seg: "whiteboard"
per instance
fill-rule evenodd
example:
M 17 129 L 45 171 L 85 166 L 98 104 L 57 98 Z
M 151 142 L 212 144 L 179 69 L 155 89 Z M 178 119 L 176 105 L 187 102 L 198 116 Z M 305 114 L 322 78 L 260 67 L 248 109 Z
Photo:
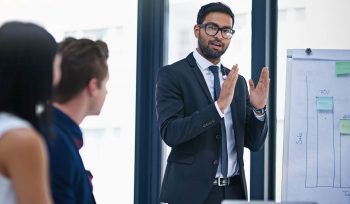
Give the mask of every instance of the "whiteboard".
M 283 167 L 282 184 L 282 201 L 313 201 L 319 204 L 350 204 L 350 89 L 350 50 L 313 50 L 308 55 L 304 49 L 287 50 L 287 68 L 285 118 L 284 133 Z

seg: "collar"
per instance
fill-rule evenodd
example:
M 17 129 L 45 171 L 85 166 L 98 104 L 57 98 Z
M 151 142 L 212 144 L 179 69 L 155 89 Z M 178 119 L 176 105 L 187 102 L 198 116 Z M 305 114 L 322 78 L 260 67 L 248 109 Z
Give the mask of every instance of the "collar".
M 57 124 L 58 123 L 64 127 L 64 129 L 68 131 L 74 142 L 77 149 L 80 149 L 83 145 L 83 137 L 82 132 L 79 126 L 67 115 L 56 107 L 53 107 L 54 120 Z
M 193 52 L 193 56 L 199 68 L 203 71 L 207 69 L 209 68 L 207 67 L 214 65 L 220 67 L 221 67 L 221 62 L 217 63 L 219 64 L 214 64 L 205 58 L 201 55 L 199 53 L 196 48 Z

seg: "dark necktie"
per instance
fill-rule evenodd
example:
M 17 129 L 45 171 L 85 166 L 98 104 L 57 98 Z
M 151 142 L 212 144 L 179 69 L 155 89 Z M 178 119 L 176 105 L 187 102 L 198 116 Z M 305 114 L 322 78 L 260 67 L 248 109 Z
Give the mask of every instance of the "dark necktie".
M 226 132 L 225 125 L 223 117 L 220 122 L 221 132 L 222 137 L 221 144 L 221 172 L 223 175 L 223 177 L 227 177 L 228 165 L 228 158 L 227 147 Z M 209 69 L 212 72 L 214 76 L 214 100 L 217 101 L 218 97 L 219 97 L 221 88 L 220 81 L 218 73 L 219 67 L 217 66 L 210 66 Z

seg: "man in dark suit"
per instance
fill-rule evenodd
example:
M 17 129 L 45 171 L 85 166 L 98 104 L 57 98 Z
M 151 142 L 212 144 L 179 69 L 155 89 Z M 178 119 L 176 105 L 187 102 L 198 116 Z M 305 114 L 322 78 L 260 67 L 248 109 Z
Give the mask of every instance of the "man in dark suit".
M 248 91 L 245 79 L 238 74 L 238 65 L 233 66 L 231 71 L 220 63 L 220 57 L 226 50 L 233 34 L 234 16 L 230 8 L 222 3 L 211 3 L 201 7 L 197 19 L 197 23 L 194 27 L 194 33 L 198 41 L 198 47 L 184 59 L 167 66 L 161 68 L 158 74 L 156 93 L 156 104 L 160 133 L 165 143 L 172 148 L 168 160 L 161 191 L 160 200 L 170 204 L 217 204 L 226 199 L 247 199 L 247 194 L 243 158 L 243 148 L 247 147 L 253 151 L 257 151 L 263 146 L 267 133 L 267 117 L 265 110 L 270 80 L 267 66 L 263 68 L 258 84 L 255 86 L 252 80 L 249 81 L 250 91 Z
M 107 64 L 108 52 L 107 45 L 101 41 L 94 41 L 87 39 L 81 39 L 67 38 L 59 45 L 58 55 L 61 59 L 61 64 L 62 75 L 61 80 L 54 90 L 53 102 L 53 132 L 54 136 L 47 142 L 49 153 L 51 190 L 53 197 L 55 203 L 60 203 L 71 204 L 75 203 L 84 204 L 93 204 L 95 201 L 92 190 L 91 175 L 85 168 L 81 157 L 79 151 L 83 144 L 83 135 L 79 125 L 87 115 L 99 115 L 107 94 L 106 85 L 109 77 Z

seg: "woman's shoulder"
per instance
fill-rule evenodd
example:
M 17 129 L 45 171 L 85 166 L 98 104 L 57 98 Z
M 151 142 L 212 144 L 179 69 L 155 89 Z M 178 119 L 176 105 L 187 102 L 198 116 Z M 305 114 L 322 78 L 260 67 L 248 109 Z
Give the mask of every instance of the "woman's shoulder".
M 5 143 L 11 147 L 17 147 L 15 146 L 21 147 L 29 145 L 29 147 L 33 145 L 37 145 L 37 143 L 42 143 L 42 139 L 39 133 L 32 127 L 30 123 L 25 120 L 21 118 L 16 116 L 16 115 L 5 112 L 0 112 L 0 138 L 1 143 Z
M 12 152 L 17 154 L 15 155 L 21 155 L 25 156 L 27 154 L 31 154 L 32 152 L 36 152 L 41 149 L 42 149 L 44 145 L 44 141 L 43 139 L 37 131 L 32 128 L 24 127 L 22 128 L 18 128 L 12 129 L 3 134 L 2 137 L 0 144 L 2 150 L 9 151 L 6 153 L 10 153 Z M 17 158 L 20 159 L 22 158 Z
M 30 123 L 12 114 L 4 112 L 0 112 L 0 143 L 1 149 L 9 151 L 25 151 L 31 148 L 36 147 L 43 144 L 43 140 L 39 133 L 30 125 Z
M 28 129 L 32 128 L 31 124 L 25 120 L 18 117 L 16 115 L 5 112 L 0 112 L 0 138 L 8 132 L 12 130 L 21 129 Z

